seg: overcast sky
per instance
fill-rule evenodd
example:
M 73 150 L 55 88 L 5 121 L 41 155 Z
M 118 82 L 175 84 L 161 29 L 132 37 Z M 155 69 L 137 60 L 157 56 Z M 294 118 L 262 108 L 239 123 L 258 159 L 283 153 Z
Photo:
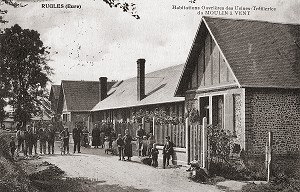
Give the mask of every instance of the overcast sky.
M 22 0 L 29 5 L 15 9 L 8 7 L 8 14 L 4 17 L 10 22 L 0 27 L 9 27 L 17 23 L 23 28 L 28 28 L 36 30 L 41 34 L 41 38 L 45 45 L 51 47 L 52 55 L 49 64 L 54 70 L 54 74 L 51 78 L 54 84 L 60 84 L 60 80 L 97 80 L 101 76 L 107 76 L 109 80 L 119 80 L 128 78 L 136 75 L 136 59 L 141 58 L 146 58 L 146 73 L 173 65 L 184 63 L 186 60 L 201 17 L 196 11 L 188 10 L 173 10 L 172 5 L 199 6 L 226 6 L 260 6 L 276 8 L 276 11 L 252 11 L 246 16 L 221 16 L 231 18 L 240 18 L 289 23 L 300 23 L 300 0 L 216 0 L 212 1 L 206 0 L 195 0 L 195 3 L 191 3 L 187 0 L 135 0 L 137 11 L 141 19 L 137 20 L 128 13 L 124 13 L 121 9 L 111 8 L 101 0 L 76 0 L 30 1 Z M 81 5 L 81 9 L 46 9 L 41 6 L 46 3 L 55 4 L 76 4 Z

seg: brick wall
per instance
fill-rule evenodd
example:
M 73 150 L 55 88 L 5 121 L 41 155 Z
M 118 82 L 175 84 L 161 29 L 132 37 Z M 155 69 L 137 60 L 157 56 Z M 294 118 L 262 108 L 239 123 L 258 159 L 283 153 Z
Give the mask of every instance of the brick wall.
M 289 154 L 300 154 L 300 91 L 295 90 L 277 89 L 265 89 L 261 88 L 259 89 L 247 88 L 246 91 L 245 107 L 246 149 L 249 155 L 259 155 L 265 153 L 265 146 L 267 139 L 268 131 L 272 131 L 274 136 L 274 149 L 273 147 L 274 154 L 288 155 Z

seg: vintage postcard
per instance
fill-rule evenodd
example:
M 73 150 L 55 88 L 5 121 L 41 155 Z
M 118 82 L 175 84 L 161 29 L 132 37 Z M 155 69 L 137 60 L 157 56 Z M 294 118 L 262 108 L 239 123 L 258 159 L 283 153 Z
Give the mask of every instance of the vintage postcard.
M 0 191 L 43 191 L 47 192 L 82 191 L 142 192 L 229 191 L 253 192 L 260 191 L 300 191 L 300 10 L 300 0 L 214 0 L 2 0 L 0 6 L 0 175 Z

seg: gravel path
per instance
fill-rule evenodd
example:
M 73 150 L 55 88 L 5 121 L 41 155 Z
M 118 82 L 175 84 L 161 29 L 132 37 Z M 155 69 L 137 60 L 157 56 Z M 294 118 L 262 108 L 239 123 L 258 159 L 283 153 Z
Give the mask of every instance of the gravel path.
M 119 161 L 117 156 L 113 156 L 104 154 L 102 149 L 83 149 L 81 154 L 64 155 L 42 156 L 42 160 L 56 165 L 60 168 L 65 171 L 68 177 L 83 177 L 104 182 L 101 184 L 118 185 L 122 187 L 133 187 L 137 189 L 142 189 L 155 192 L 186 192 L 190 191 L 217 192 L 221 191 L 214 186 L 201 184 L 190 181 L 187 177 L 186 168 L 177 168 L 167 169 L 155 168 L 135 162 Z

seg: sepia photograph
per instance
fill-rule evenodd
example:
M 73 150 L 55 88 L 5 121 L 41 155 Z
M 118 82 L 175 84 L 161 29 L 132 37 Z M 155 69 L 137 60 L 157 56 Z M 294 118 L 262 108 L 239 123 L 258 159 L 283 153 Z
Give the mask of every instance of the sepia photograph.
M 218 192 L 300 192 L 300 0 L 112 0 L 0 0 L 0 192 Z

